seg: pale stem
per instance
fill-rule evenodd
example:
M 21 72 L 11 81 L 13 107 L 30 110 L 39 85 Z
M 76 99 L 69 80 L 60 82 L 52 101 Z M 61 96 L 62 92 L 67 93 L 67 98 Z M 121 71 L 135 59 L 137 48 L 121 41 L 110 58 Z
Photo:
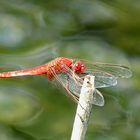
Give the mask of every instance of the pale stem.
M 87 130 L 88 123 L 91 112 L 92 106 L 93 96 L 94 90 L 95 92 L 94 81 L 95 77 L 90 75 L 86 75 L 84 80 L 80 95 L 79 100 L 78 106 L 77 109 L 72 131 L 71 140 L 83 140 L 85 139 L 85 135 Z

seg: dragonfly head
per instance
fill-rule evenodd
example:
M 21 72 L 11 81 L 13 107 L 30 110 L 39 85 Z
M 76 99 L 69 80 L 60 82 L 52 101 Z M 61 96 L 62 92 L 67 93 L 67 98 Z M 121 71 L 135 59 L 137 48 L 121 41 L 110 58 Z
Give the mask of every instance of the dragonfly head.
M 75 72 L 77 74 L 81 74 L 85 71 L 86 67 L 81 61 L 76 61 L 72 68 Z

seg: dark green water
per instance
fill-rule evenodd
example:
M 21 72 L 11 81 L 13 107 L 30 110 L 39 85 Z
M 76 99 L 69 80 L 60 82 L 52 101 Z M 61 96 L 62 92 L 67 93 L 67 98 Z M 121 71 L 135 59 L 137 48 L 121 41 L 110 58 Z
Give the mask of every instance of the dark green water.
M 103 93 L 105 100 L 105 106 L 101 107 L 93 106 L 92 115 L 89 122 L 89 125 L 86 137 L 87 140 L 140 140 L 140 114 L 139 110 L 140 106 L 140 79 L 139 81 L 140 73 L 140 40 L 140 20 L 139 16 L 140 10 L 140 4 L 139 0 L 122 1 L 116 0 L 110 2 L 105 0 L 95 1 L 90 0 L 84 1 L 85 0 L 71 1 L 65 0 L 57 1 L 53 0 L 47 1 L 27 0 L 29 1 L 19 0 L 8 0 L 10 1 L 0 0 L 0 72 L 4 71 L 20 69 L 33 67 L 42 64 L 46 63 L 52 59 L 59 56 L 64 56 L 72 58 L 86 59 L 94 62 L 95 61 L 122 64 L 131 67 L 133 74 L 132 78 L 128 79 L 120 79 L 117 86 L 99 90 Z M 76 104 L 67 97 L 64 89 L 58 86 L 56 86 L 45 77 L 35 76 L 25 77 L 6 79 L 0 79 L 0 140 L 69 140 L 71 136 L 72 127 L 76 109 Z

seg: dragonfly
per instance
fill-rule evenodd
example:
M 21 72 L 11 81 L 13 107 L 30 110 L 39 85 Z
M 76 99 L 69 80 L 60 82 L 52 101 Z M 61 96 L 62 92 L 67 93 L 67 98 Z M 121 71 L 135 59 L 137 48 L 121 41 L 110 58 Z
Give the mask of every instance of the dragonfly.
M 108 63 L 92 62 L 85 60 L 66 58 L 68 57 L 58 57 L 54 59 L 45 64 L 37 66 L 32 68 L 17 70 L 13 71 L 1 72 L 0 74 L 0 78 L 9 78 L 23 76 L 41 75 L 46 76 L 49 80 L 53 81 L 54 80 L 61 84 L 67 92 L 67 95 L 71 97 L 71 99 L 78 103 L 80 92 L 84 79 L 85 75 L 91 75 L 95 76 L 95 87 L 96 89 L 94 93 L 93 98 L 93 104 L 99 106 L 103 106 L 105 101 L 103 96 L 99 90 L 97 90 L 98 88 L 102 88 L 106 87 L 115 86 L 119 77 L 122 78 L 127 78 L 131 77 L 132 73 L 130 69 L 127 67 L 123 65 L 113 64 Z

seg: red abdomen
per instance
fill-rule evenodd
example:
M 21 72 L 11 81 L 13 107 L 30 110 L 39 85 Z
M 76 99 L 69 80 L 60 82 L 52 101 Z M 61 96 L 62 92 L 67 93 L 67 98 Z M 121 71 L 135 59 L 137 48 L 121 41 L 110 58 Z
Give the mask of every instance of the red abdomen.
M 35 75 L 48 75 L 46 76 L 50 79 L 53 79 L 55 74 L 59 74 L 63 72 L 64 72 L 64 68 L 65 66 L 70 67 L 73 61 L 74 60 L 63 57 L 59 57 L 51 61 L 46 64 L 42 65 L 32 68 L 21 70 L 14 71 L 4 72 L 0 73 L 0 78 L 7 78 L 20 76 Z

